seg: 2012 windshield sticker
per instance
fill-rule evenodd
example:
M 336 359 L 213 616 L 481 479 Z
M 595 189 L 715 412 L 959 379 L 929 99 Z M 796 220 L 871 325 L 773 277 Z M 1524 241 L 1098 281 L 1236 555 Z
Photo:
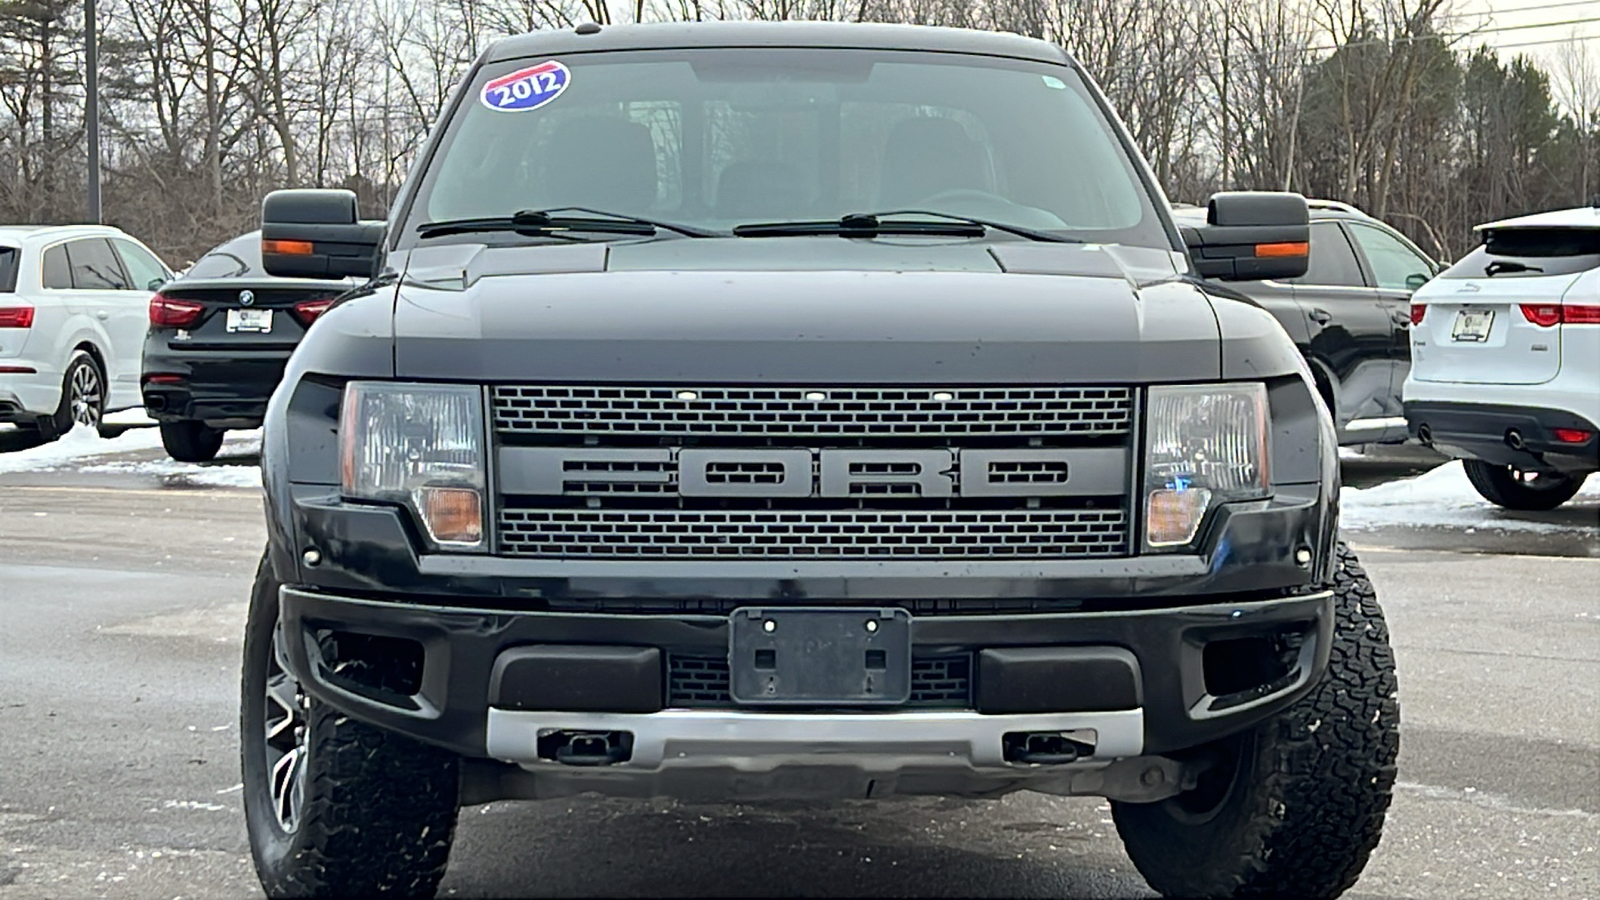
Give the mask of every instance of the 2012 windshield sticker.
M 563 63 L 552 60 L 490 80 L 484 85 L 481 96 L 484 105 L 498 111 L 529 111 L 540 107 L 556 99 L 570 84 L 570 71 Z

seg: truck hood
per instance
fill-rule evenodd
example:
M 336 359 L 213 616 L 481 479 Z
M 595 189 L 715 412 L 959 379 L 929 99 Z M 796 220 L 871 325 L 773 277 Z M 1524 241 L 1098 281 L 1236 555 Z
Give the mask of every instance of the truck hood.
M 475 243 L 427 247 L 392 260 L 404 272 L 394 306 L 394 369 L 399 378 L 489 381 L 717 383 L 1124 383 L 1221 378 L 1218 318 L 1204 292 L 1179 279 L 1169 253 L 1085 245 L 995 244 L 870 241 L 811 238 L 667 240 L 644 243 L 489 248 Z

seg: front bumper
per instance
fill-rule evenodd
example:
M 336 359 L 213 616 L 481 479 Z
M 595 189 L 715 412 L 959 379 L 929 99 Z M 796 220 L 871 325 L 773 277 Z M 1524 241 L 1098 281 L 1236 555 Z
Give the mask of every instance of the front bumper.
M 968 700 L 936 709 L 773 709 L 732 704 L 675 707 L 667 669 L 675 657 L 727 659 L 729 619 L 725 616 L 584 614 L 470 609 L 353 598 L 286 586 L 281 593 L 282 662 L 308 693 L 358 719 L 476 758 L 507 761 L 534 775 L 542 796 L 592 790 L 628 795 L 723 796 L 866 796 L 875 791 L 977 795 L 1026 788 L 1070 793 L 1102 793 L 1106 766 L 1194 747 L 1249 727 L 1307 693 L 1326 665 L 1334 622 L 1328 592 L 1268 601 L 1217 603 L 1134 611 L 1043 615 L 927 616 L 912 619 L 913 655 L 964 655 L 972 661 Z M 625 735 L 629 753 L 602 766 L 563 763 L 543 740 L 555 733 Z M 1072 736 L 1082 751 L 1066 765 L 1039 765 L 1008 753 L 1006 736 L 1034 732 Z M 1225 675 L 1229 653 L 1257 654 L 1265 647 L 1278 647 L 1282 670 L 1263 670 L 1259 681 Z M 349 674 L 373 669 L 351 645 L 377 656 L 414 660 L 410 675 L 378 684 Z M 509 663 L 542 653 L 542 665 L 520 668 Z
M 1434 401 L 1406 402 L 1405 411 L 1410 433 L 1424 444 L 1456 458 L 1478 459 L 1494 465 L 1512 466 L 1524 471 L 1556 471 L 1566 473 L 1584 473 L 1600 469 L 1600 427 L 1579 415 L 1563 410 L 1524 406 Z M 1590 432 L 1589 440 L 1580 444 L 1557 441 L 1553 432 L 1560 427 Z
M 252 428 L 261 426 L 270 396 L 281 380 L 292 349 L 257 350 L 173 351 L 160 341 L 157 346 L 147 345 L 141 382 L 143 400 L 147 414 L 159 421 L 196 420 L 219 428 Z M 151 382 L 151 374 L 180 378 L 174 383 Z

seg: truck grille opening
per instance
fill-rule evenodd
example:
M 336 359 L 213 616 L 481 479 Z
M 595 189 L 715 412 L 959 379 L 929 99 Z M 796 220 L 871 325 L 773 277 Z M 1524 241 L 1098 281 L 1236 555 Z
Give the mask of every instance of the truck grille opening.
M 1109 436 L 1131 433 L 1133 417 L 1133 391 L 1125 386 L 940 388 L 581 386 L 499 385 L 491 390 L 495 430 L 510 434 L 594 434 L 759 437 L 780 436 L 848 437 L 865 434 L 914 436 L 1047 435 Z
M 414 708 L 411 697 L 420 691 L 425 654 L 422 645 L 414 640 L 327 629 L 316 632 L 322 667 L 329 681 L 347 690 L 386 703 Z
M 705 656 L 669 654 L 666 706 L 670 708 L 732 708 L 736 706 L 729 696 L 730 673 L 726 656 Z M 911 696 L 903 708 L 948 709 L 970 709 L 972 704 L 971 654 L 913 658 Z
M 951 510 L 715 511 L 620 509 L 535 509 L 503 508 L 499 517 L 500 553 L 515 557 L 750 558 L 831 559 L 1114 557 L 1127 554 L 1128 516 L 1122 509 Z
M 1310 636 L 1313 623 L 1296 623 L 1282 627 L 1274 634 L 1207 642 L 1202 652 L 1203 673 L 1206 691 L 1215 698 L 1209 707 L 1214 710 L 1229 708 L 1286 688 L 1299 677 L 1301 652 Z

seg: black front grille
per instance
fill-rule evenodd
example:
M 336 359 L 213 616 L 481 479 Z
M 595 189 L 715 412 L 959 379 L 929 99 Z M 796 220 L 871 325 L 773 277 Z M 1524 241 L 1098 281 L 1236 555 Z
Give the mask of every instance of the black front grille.
M 766 437 L 961 436 L 1052 436 L 1097 437 L 1129 434 L 1132 428 L 1133 390 L 1122 386 L 953 388 L 707 387 L 497 385 L 492 390 L 494 426 L 500 433 L 762 438 Z
M 730 673 L 727 657 L 669 654 L 669 673 L 666 706 L 670 708 L 730 708 L 735 706 L 729 694 Z M 910 700 L 903 707 L 931 709 L 970 709 L 972 704 L 971 654 L 913 658 Z
M 585 557 L 698 559 L 769 558 L 801 559 L 1102 558 L 1127 555 L 1128 517 L 1122 509 L 887 510 L 839 510 L 707 511 L 643 509 L 546 509 L 502 508 L 499 517 L 500 552 L 506 556 L 554 558 Z

